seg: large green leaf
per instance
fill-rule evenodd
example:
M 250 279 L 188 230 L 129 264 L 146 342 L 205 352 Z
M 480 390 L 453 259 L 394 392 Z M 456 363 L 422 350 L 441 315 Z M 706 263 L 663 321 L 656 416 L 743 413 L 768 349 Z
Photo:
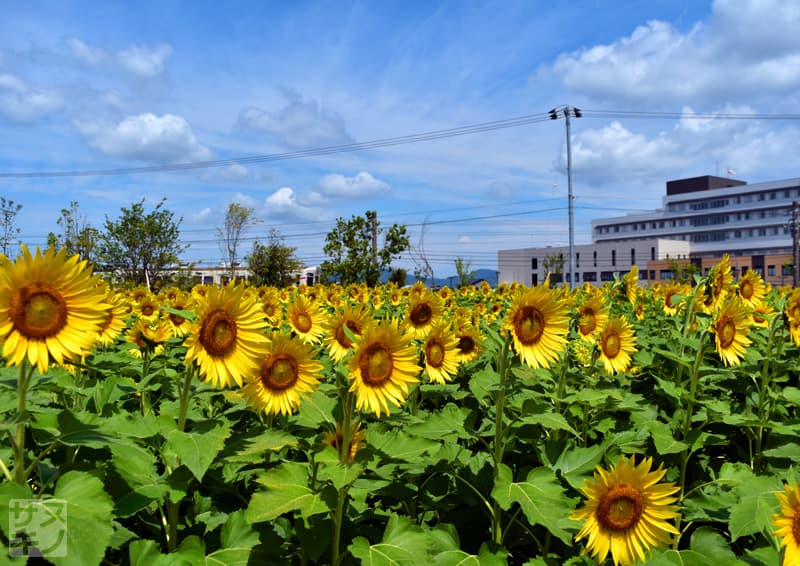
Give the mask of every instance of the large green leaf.
M 197 480 L 201 481 L 207 470 L 218 454 L 224 447 L 226 438 L 230 435 L 230 426 L 226 423 L 210 421 L 200 424 L 191 432 L 184 432 L 177 430 L 170 431 L 166 437 L 166 449 L 174 452 L 185 466 L 190 470 Z
M 525 481 L 514 483 L 511 468 L 501 463 L 498 477 L 492 492 L 492 496 L 504 510 L 510 509 L 513 503 L 518 503 L 531 525 L 542 525 L 567 545 L 572 546 L 572 534 L 566 529 L 577 530 L 577 525 L 567 518 L 576 501 L 567 497 L 552 470 L 545 468 L 536 468 L 530 471 Z
M 772 532 L 772 516 L 779 512 L 779 504 L 776 494 L 783 492 L 782 484 L 776 477 L 768 477 L 754 476 L 748 482 L 741 484 L 737 490 L 740 499 L 730 510 L 729 528 L 733 541 L 743 536 L 755 534 L 761 532 L 769 538 Z
M 526 425 L 537 425 L 549 430 L 564 430 L 575 436 L 580 436 L 578 432 L 568 423 L 564 416 L 558 413 L 538 413 L 526 415 L 514 423 L 514 427 Z
M 111 540 L 113 532 L 112 515 L 113 503 L 109 495 L 104 491 L 102 481 L 88 473 L 79 471 L 70 471 L 63 475 L 57 482 L 53 498 L 66 501 L 67 539 L 67 553 L 65 557 L 54 557 L 50 559 L 56 566 L 91 565 L 100 563 Z
M 259 535 L 252 528 L 245 518 L 245 510 L 238 510 L 230 515 L 222 528 L 221 537 L 221 548 L 206 557 L 206 565 L 210 564 L 231 566 L 247 564 L 252 550 L 259 542 Z
M 601 460 L 604 454 L 606 449 L 605 445 L 594 445 L 589 447 L 578 447 L 566 449 L 561 452 L 556 462 L 552 466 L 555 470 L 560 472 L 573 488 L 580 489 L 584 487 L 583 478 L 594 470 Z
M 687 444 L 674 438 L 671 430 L 668 425 L 660 421 L 653 421 L 648 424 L 649 430 L 658 454 L 663 455 L 678 453 L 688 448 Z
M 166 493 L 167 485 L 159 476 L 156 470 L 156 458 L 153 453 L 132 442 L 112 446 L 112 463 L 116 471 L 136 493 L 148 498 L 157 499 Z
M 329 507 L 318 493 L 313 492 L 308 486 L 309 482 L 308 464 L 296 462 L 286 462 L 268 471 L 259 478 L 259 482 L 266 487 L 266 490 L 254 493 L 247 508 L 245 516 L 249 523 L 255 523 L 273 520 L 284 513 L 298 511 L 305 517 L 329 511 Z
M 411 425 L 405 429 L 409 434 L 432 440 L 436 440 L 451 441 L 457 439 L 468 439 L 474 436 L 470 431 L 466 430 L 465 425 L 465 421 L 470 411 L 465 408 L 461 408 L 451 403 L 442 408 L 439 412 L 428 414 L 422 422 Z
M 405 433 L 397 430 L 385 433 L 379 432 L 372 429 L 368 429 L 367 434 L 367 444 L 377 452 L 384 454 L 390 458 L 407 462 L 422 461 L 423 454 L 432 454 L 438 449 L 439 443 L 424 438 L 411 436 Z
M 364 537 L 356 537 L 348 547 L 353 556 L 360 560 L 363 566 L 394 566 L 403 565 L 414 566 L 429 563 L 428 539 L 424 531 L 419 527 L 413 524 L 409 518 L 393 514 L 389 519 L 381 542 L 373 545 Z

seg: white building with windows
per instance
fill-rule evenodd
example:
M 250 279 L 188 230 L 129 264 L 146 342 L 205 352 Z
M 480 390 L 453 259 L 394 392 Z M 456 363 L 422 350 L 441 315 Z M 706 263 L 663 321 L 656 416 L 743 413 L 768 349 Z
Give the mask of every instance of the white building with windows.
M 785 284 L 787 255 L 791 259 L 792 244 L 791 225 L 793 203 L 800 200 L 800 178 L 751 184 L 739 180 L 712 176 L 703 176 L 667 182 L 662 208 L 649 212 L 592 221 L 592 244 L 575 246 L 576 284 L 587 282 L 598 284 L 626 273 L 636 264 L 643 280 L 669 279 L 671 275 L 665 264 L 671 259 L 688 260 L 704 267 L 725 253 L 737 258 L 736 267 L 742 270 L 755 269 L 771 283 Z M 554 257 L 563 256 L 564 281 L 569 276 L 568 246 L 503 250 L 498 251 L 499 281 L 535 284 L 543 281 L 547 271 L 544 260 L 550 268 Z M 556 283 L 558 278 L 551 275 L 551 282 Z

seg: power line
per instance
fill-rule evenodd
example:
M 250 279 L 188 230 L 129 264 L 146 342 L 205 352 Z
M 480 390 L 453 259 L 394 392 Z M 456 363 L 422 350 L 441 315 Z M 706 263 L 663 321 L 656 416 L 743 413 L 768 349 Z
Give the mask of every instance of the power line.
M 0 178 L 46 178 L 102 176 L 182 171 L 220 167 L 236 164 L 253 164 L 320 156 L 429 141 L 527 125 L 549 121 L 552 117 L 546 112 L 510 118 L 401 136 L 384 138 L 363 142 L 358 142 L 272 154 L 249 156 L 227 159 L 135 167 L 102 169 L 26 172 L 0 172 Z M 754 120 L 800 120 L 800 114 L 716 113 L 658 112 L 644 111 L 604 110 L 582 110 L 583 118 L 681 119 Z

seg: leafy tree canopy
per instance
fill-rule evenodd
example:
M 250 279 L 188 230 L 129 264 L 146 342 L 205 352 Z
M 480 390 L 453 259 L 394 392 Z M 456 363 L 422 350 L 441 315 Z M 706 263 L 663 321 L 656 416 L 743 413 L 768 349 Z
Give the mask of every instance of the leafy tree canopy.
M 280 232 L 274 228 L 270 230 L 267 243 L 254 242 L 252 252 L 247 258 L 248 264 L 253 276 L 253 283 L 257 285 L 269 285 L 279 287 L 288 286 L 296 282 L 298 270 L 302 267 L 302 263 L 295 256 L 296 247 L 286 246 Z

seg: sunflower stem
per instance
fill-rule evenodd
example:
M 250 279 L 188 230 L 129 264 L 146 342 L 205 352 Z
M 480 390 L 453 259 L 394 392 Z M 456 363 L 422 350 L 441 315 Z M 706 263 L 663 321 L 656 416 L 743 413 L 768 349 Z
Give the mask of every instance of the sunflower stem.
M 191 392 L 191 384 L 194 373 L 194 364 L 190 364 L 186 369 L 184 379 L 183 386 L 181 390 L 180 397 L 179 417 L 178 424 L 178 429 L 182 432 L 184 431 L 188 409 L 189 399 Z
M 145 349 L 142 353 L 142 373 L 141 375 L 140 386 L 146 384 L 148 381 L 148 377 L 150 365 L 150 354 L 148 349 Z M 146 389 L 142 389 L 140 393 L 140 408 L 142 415 L 146 414 L 150 410 L 149 395 L 148 391 Z
M 13 482 L 15 480 L 14 479 L 4 461 L 0 458 L 0 469 L 2 472 L 7 481 Z
M 23 359 L 20 369 L 18 384 L 17 407 L 17 418 L 19 421 L 16 427 L 16 440 L 13 444 L 14 454 L 14 472 L 16 484 L 25 485 L 27 482 L 27 476 L 25 464 L 25 451 L 26 431 L 27 427 L 24 416 L 26 410 L 27 394 L 30 382 L 35 366 L 28 367 L 26 359 Z
M 690 377 L 690 386 L 685 415 L 683 425 L 681 431 L 681 441 L 685 442 L 691 430 L 692 418 L 699 380 L 699 372 L 703 357 L 705 341 L 708 331 L 704 330 L 700 335 L 695 358 L 692 368 L 692 373 Z M 681 451 L 680 460 L 680 469 L 679 482 L 680 490 L 679 501 L 683 501 L 686 490 L 686 475 L 691 452 L 688 446 Z M 676 519 L 676 527 L 680 533 L 681 513 L 679 509 Z M 677 535 L 672 546 L 677 550 L 681 535 Z
M 332 566 L 337 566 L 340 559 L 341 535 L 343 523 L 344 510 L 346 503 L 349 485 L 346 485 L 338 490 L 337 499 L 337 503 L 333 518 L 333 532 L 331 556 L 331 562 Z
M 770 383 L 770 362 L 772 358 L 772 351 L 775 340 L 774 340 L 778 325 L 777 322 L 783 319 L 776 315 L 771 321 L 766 351 L 763 357 L 758 395 L 758 416 L 759 422 L 755 439 L 755 444 L 754 455 L 751 466 L 754 471 L 759 471 L 763 464 L 763 451 L 764 423 L 770 416 L 771 411 L 767 409 Z
M 499 386 L 495 399 L 495 430 L 493 450 L 494 470 L 494 482 L 496 483 L 499 477 L 500 469 L 503 459 L 505 444 L 505 431 L 503 419 L 505 408 L 505 387 L 508 375 L 508 355 L 511 338 L 511 333 L 506 333 L 503 344 L 496 356 L 496 364 L 499 381 Z M 498 502 L 494 500 L 492 515 L 492 540 L 500 546 L 503 538 L 502 525 L 502 511 Z

